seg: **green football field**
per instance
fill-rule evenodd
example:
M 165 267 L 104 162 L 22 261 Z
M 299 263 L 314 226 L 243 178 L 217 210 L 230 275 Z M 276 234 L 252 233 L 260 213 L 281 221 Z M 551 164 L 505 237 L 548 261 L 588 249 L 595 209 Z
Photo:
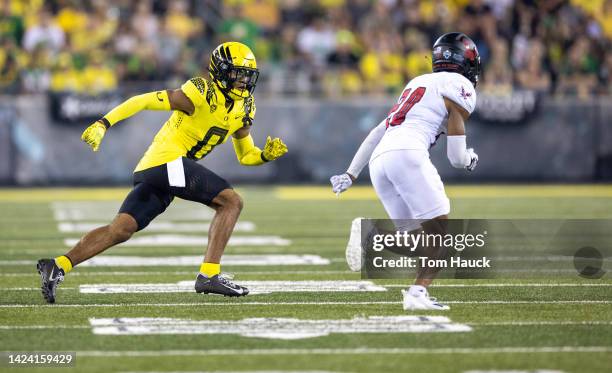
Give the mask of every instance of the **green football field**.
M 411 279 L 362 280 L 360 274 L 349 272 L 343 257 L 351 220 L 358 216 L 385 218 L 385 213 L 370 187 L 355 187 L 338 199 L 325 187 L 238 187 L 246 205 L 221 271 L 232 273 L 236 282 L 250 284 L 255 293 L 239 299 L 197 294 L 191 290 L 203 251 L 210 209 L 178 200 L 157 221 L 126 244 L 108 250 L 88 266 L 79 266 L 66 276 L 54 305 L 44 304 L 35 267 L 36 258 L 61 256 L 86 230 L 111 220 L 128 189 L 0 189 L 0 350 L 7 352 L 30 351 L 76 352 L 76 366 L 64 369 L 77 372 L 412 372 L 605 372 L 612 368 L 612 280 L 608 273 L 600 279 L 585 279 L 570 273 L 560 277 L 542 275 L 541 279 L 437 280 L 429 291 L 452 309 L 446 312 L 407 312 L 402 309 L 400 291 Z M 520 186 L 448 186 L 453 218 L 520 219 L 612 219 L 612 185 Z M 0 371 L 46 371 L 50 368 L 10 368 L 4 356 Z M 609 271 L 610 259 L 603 260 Z

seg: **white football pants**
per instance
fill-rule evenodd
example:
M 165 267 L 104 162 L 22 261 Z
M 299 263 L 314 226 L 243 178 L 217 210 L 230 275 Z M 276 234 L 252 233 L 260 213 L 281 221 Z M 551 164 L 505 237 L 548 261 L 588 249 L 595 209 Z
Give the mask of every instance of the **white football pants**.
M 450 204 L 445 192 L 441 179 L 435 167 L 430 161 L 428 150 L 392 150 L 381 154 L 371 160 L 369 166 L 372 183 L 390 219 L 421 219 L 425 220 L 448 214 L 450 210 Z

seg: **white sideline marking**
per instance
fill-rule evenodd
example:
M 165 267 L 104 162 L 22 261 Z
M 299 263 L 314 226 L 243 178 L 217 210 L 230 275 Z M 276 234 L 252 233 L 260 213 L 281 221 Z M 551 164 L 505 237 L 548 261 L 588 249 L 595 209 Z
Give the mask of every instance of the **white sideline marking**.
M 276 306 L 299 305 L 299 306 L 312 305 L 318 306 L 325 305 L 398 305 L 402 303 L 401 301 L 352 301 L 337 302 L 333 301 L 327 302 L 309 302 L 305 301 L 299 302 L 287 302 L 283 301 L 271 302 L 247 301 L 239 301 L 235 302 L 227 301 L 219 302 L 176 303 L 136 303 L 114 304 L 15 304 L 8 304 L 0 305 L 0 308 L 36 308 L 40 307 L 63 308 L 92 307 L 112 308 L 121 307 L 175 307 L 228 306 L 245 306 L 249 305 L 260 306 Z M 491 301 L 444 301 L 445 304 L 478 304 L 482 305 L 491 304 L 556 304 L 560 305 L 575 304 L 612 304 L 612 301 L 586 300 L 560 301 L 502 301 L 495 300 Z
M 79 267 L 121 267 L 166 266 L 191 266 L 195 268 L 202 263 L 202 255 L 194 256 L 149 257 L 133 256 L 124 256 L 102 255 L 90 259 L 80 264 Z M 223 256 L 221 264 L 232 266 L 247 266 L 302 265 L 326 265 L 330 264 L 329 260 L 316 255 L 273 254 L 251 255 L 233 255 L 229 254 Z M 23 260 L 18 260 L 12 261 L 0 261 L 0 265 L 34 265 L 37 261 Z
M 206 246 L 208 242 L 208 236 L 190 235 L 162 234 L 156 235 L 145 235 L 133 238 L 119 245 L 124 247 L 141 246 Z M 231 236 L 228 243 L 229 246 L 287 246 L 291 244 L 291 240 L 285 239 L 278 236 Z M 80 240 L 77 238 L 68 238 L 64 240 L 65 246 L 72 247 Z
M 329 349 L 325 348 L 297 349 L 228 349 L 194 350 L 168 350 L 136 351 L 76 351 L 78 356 L 97 357 L 145 357 L 168 356 L 186 356 L 219 355 L 225 356 L 258 355 L 350 355 L 373 354 L 507 354 L 513 354 L 524 353 L 528 354 L 539 353 L 593 353 L 612 352 L 612 346 L 591 346 L 587 347 L 565 346 L 553 346 L 549 347 L 500 347 L 478 348 L 370 348 L 366 347 Z
M 250 294 L 266 294 L 280 292 L 284 293 L 295 292 L 373 292 L 388 291 L 385 287 L 375 284 L 370 281 L 241 281 L 240 285 L 246 286 L 250 290 Z M 79 289 L 80 293 L 112 294 L 125 293 L 181 293 L 186 292 L 190 293 L 194 292 L 194 280 L 189 281 L 181 281 L 177 283 L 160 283 L 156 284 L 152 283 L 142 284 L 96 284 L 80 285 Z
M 239 320 L 198 320 L 166 318 L 89 318 L 93 333 L 97 335 L 151 335 L 184 334 L 236 334 L 245 337 L 292 340 L 319 337 L 334 334 L 373 333 L 416 333 L 439 332 L 468 332 L 473 329 L 465 324 L 452 323 L 449 318 L 442 316 L 369 316 L 350 319 L 307 320 L 291 318 L 250 318 Z
M 495 321 L 491 322 L 464 322 L 464 324 L 471 326 L 570 326 L 583 325 L 587 326 L 612 325 L 612 321 L 510 321 L 506 322 L 502 321 Z M 40 329 L 86 329 L 91 327 L 88 325 L 0 325 L 0 329 L 3 330 L 22 329 L 27 330 L 31 329 L 35 330 Z
M 146 229 L 147 232 L 204 232 L 208 231 L 210 227 L 210 223 L 159 221 L 153 221 Z M 58 231 L 65 233 L 84 233 L 109 223 L 105 222 L 79 222 L 63 221 L 58 224 Z M 242 221 L 236 223 L 234 231 L 241 232 L 253 232 L 255 229 L 255 223 L 248 221 Z

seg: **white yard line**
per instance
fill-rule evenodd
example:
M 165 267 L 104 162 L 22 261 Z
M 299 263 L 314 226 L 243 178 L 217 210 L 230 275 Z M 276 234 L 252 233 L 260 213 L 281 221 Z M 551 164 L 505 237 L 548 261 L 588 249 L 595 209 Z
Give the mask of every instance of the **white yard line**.
M 210 227 L 210 222 L 185 222 L 163 221 L 153 221 L 147 228 L 147 232 L 207 232 Z M 69 233 L 86 233 L 96 228 L 107 224 L 107 222 L 93 222 L 89 221 L 85 222 L 81 221 L 60 221 L 57 225 L 58 232 Z M 235 224 L 234 231 L 237 232 L 253 232 L 255 229 L 255 223 L 248 221 L 240 221 Z
M 199 350 L 176 350 L 122 351 L 76 351 L 77 356 L 84 357 L 146 357 L 169 356 L 192 356 L 227 355 L 231 356 L 254 355 L 350 355 L 373 354 L 515 354 L 524 353 L 528 354 L 541 353 L 603 353 L 612 352 L 612 346 L 591 346 L 587 347 L 565 346 L 552 346 L 550 347 L 500 347 L 478 348 L 370 348 L 366 347 L 354 348 L 344 348 L 330 349 L 326 348 L 298 349 L 221 349 Z
M 386 292 L 387 288 L 375 284 L 371 281 L 364 280 L 322 281 L 318 280 L 284 281 L 247 281 L 239 282 L 250 290 L 250 294 L 286 293 L 295 292 L 375 292 Z M 194 280 L 176 282 L 174 283 L 159 283 L 105 284 L 84 284 L 79 287 L 80 293 L 112 294 L 127 293 L 194 293 Z
M 27 305 L 19 304 L 8 304 L 0 305 L 0 308 L 36 308 L 43 307 L 60 308 L 95 307 L 106 308 L 129 307 L 189 307 L 212 306 L 245 306 L 249 305 L 258 306 L 276 306 L 297 305 L 301 306 L 308 305 L 320 306 L 325 305 L 398 305 L 402 303 L 401 301 L 358 301 L 352 302 L 348 301 L 342 302 L 286 302 L 282 301 L 274 302 L 259 302 L 255 301 L 235 302 L 227 301 L 229 302 L 209 302 L 187 303 L 136 303 L 114 304 L 31 304 Z M 592 300 L 543 301 L 518 301 L 491 300 L 487 301 L 445 301 L 446 304 L 478 304 L 482 305 L 489 304 L 554 304 L 560 305 L 575 304 L 612 304 L 612 301 Z
M 198 235 L 162 234 L 154 234 L 152 235 L 143 235 L 130 239 L 130 240 L 118 245 L 118 247 L 133 247 L 131 246 L 146 247 L 191 246 L 205 247 L 208 243 L 208 236 Z M 259 236 L 251 235 L 235 236 L 229 237 L 228 246 L 287 246 L 291 245 L 292 241 L 278 236 Z M 75 245 L 79 242 L 80 238 L 67 238 L 63 241 L 65 246 L 71 247 Z
M 569 321 L 565 320 L 563 321 L 502 321 L 480 322 L 465 322 L 463 323 L 472 326 L 567 326 L 584 325 L 588 326 L 601 325 L 612 325 L 612 321 Z M 46 329 L 88 329 L 92 327 L 89 325 L 0 325 L 0 330 L 26 330 L 33 329 L 31 330 Z
M 87 261 L 80 264 L 81 267 L 116 267 L 169 266 L 192 266 L 196 268 L 202 263 L 202 255 L 162 256 L 142 256 L 124 255 L 120 256 L 114 255 L 104 255 L 92 258 Z M 227 254 L 222 259 L 221 264 L 229 266 L 265 266 L 320 265 L 330 265 L 330 260 L 317 255 L 279 254 Z M 0 265 L 33 265 L 37 262 L 33 260 L 5 260 L 0 262 Z
M 456 323 L 444 316 L 424 316 L 402 315 L 400 316 L 358 316 L 348 319 L 312 319 L 278 318 L 271 317 L 263 318 L 247 318 L 240 320 L 199 320 L 151 317 L 90 318 L 89 322 L 92 328 L 92 332 L 97 335 L 154 335 L 171 334 L 175 335 L 184 334 L 235 334 L 246 337 L 289 340 L 305 339 L 335 334 L 374 333 L 434 333 L 471 332 L 472 328 L 464 324 Z

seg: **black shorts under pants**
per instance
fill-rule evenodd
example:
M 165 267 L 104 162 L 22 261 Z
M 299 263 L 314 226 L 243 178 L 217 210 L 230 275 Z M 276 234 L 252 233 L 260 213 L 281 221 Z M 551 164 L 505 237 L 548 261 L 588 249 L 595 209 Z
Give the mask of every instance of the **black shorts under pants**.
M 122 204 L 119 213 L 126 213 L 134 217 L 138 224 L 138 230 L 142 230 L 156 217 L 165 211 L 175 197 L 204 204 L 210 206 L 214 198 L 224 189 L 231 189 L 230 184 L 224 179 L 195 161 L 188 158 L 182 157 L 185 186 L 171 186 L 169 181 L 168 168 L 166 164 L 135 172 L 133 177 L 134 187 Z

